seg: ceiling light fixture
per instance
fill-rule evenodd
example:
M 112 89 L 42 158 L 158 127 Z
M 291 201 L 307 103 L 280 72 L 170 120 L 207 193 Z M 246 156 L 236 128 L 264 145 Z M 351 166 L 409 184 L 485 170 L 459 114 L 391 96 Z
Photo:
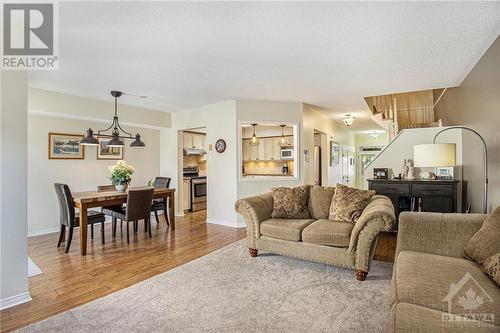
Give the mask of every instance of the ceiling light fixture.
M 259 145 L 259 143 L 258 139 L 256 135 L 256 128 L 257 124 L 251 124 L 253 127 L 253 135 L 251 139 L 250 144 L 256 146 L 254 145 Z
M 281 135 L 280 144 L 281 146 L 285 146 L 286 144 L 286 140 L 284 134 L 284 129 L 286 125 L 283 124 L 279 126 L 281 126 Z
M 109 147 L 124 147 L 123 139 L 131 139 L 135 140 L 129 146 L 138 148 L 145 147 L 145 143 L 141 141 L 140 136 L 138 133 L 134 136 L 130 133 L 122 129 L 119 123 L 117 112 L 117 100 L 123 93 L 119 91 L 112 91 L 110 92 L 114 99 L 114 115 L 113 120 L 110 126 L 103 130 L 98 130 L 97 135 L 103 137 L 107 137 L 111 138 L 107 145 Z M 99 145 L 98 141 L 93 135 L 93 131 L 90 127 L 87 131 L 87 135 L 81 140 L 80 145 Z M 107 134 L 105 133 L 112 129 L 111 134 Z
M 346 114 L 342 119 L 342 120 L 347 127 L 351 126 L 355 119 L 351 114 Z

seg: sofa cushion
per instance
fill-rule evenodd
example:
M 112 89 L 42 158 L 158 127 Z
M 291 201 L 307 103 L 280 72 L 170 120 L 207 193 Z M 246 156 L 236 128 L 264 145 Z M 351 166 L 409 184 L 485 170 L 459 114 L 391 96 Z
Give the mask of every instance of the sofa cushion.
M 330 206 L 332 201 L 333 196 L 335 192 L 335 187 L 323 187 L 314 185 L 310 187 L 309 194 L 309 211 L 312 218 L 317 219 L 328 219 Z
M 469 309 L 464 308 L 464 300 L 471 298 L 466 294 L 470 289 L 475 293 L 473 298 L 480 297 L 484 302 L 472 313 L 494 314 L 495 324 L 500 325 L 500 289 L 487 275 L 483 273 L 479 265 L 471 261 L 464 259 L 410 251 L 404 251 L 399 254 L 395 268 L 393 288 L 395 289 L 391 295 L 391 304 L 404 303 L 413 304 L 440 311 L 448 312 L 448 300 L 451 300 L 451 311 L 455 314 L 470 313 Z
M 261 234 L 269 237 L 286 240 L 295 241 L 301 241 L 301 234 L 302 230 L 314 221 L 313 219 L 277 219 L 273 218 L 265 221 L 260 224 L 260 230 Z
M 354 226 L 352 223 L 332 221 L 326 219 L 322 219 L 314 222 L 305 228 L 302 232 L 302 239 L 304 242 L 341 247 L 349 247 L 351 232 Z
M 391 307 L 388 326 L 388 332 L 401 333 L 469 333 L 473 332 L 478 333 L 480 332 L 487 333 L 499 332 L 500 327 L 494 326 L 486 327 L 486 325 L 478 327 L 473 323 L 461 326 L 460 323 L 452 324 L 443 323 L 442 318 L 447 315 L 445 312 L 406 303 L 399 303 Z
M 496 283 L 496 284 L 500 286 L 500 253 L 498 253 L 486 259 L 483 264 L 483 269 Z
M 500 205 L 494 211 L 484 222 L 479 231 L 473 235 L 464 249 L 465 256 L 470 259 L 475 261 L 480 264 L 482 264 L 486 258 L 500 252 Z
M 375 191 L 369 190 L 361 190 L 349 187 L 341 184 L 337 184 L 336 187 L 334 196 L 333 196 L 329 212 L 329 220 L 355 223 L 361 214 L 363 210 L 368 204 L 373 196 L 375 195 Z
M 309 185 L 293 188 L 285 187 L 276 187 L 272 189 L 273 203 L 273 210 L 271 216 L 272 218 L 295 219 L 306 219 L 310 218 L 310 215 L 308 207 L 309 195 Z

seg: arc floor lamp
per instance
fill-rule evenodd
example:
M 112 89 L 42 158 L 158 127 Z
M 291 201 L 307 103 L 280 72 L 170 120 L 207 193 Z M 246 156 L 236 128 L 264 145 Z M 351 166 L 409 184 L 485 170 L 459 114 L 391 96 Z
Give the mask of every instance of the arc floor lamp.
M 427 149 L 422 150 L 419 155 L 428 157 L 425 159 L 433 159 L 437 163 L 454 163 L 447 165 L 419 165 L 422 166 L 450 166 L 454 165 L 455 157 L 454 144 L 437 144 L 436 140 L 439 135 L 444 132 L 455 129 L 462 129 L 473 133 L 481 139 L 483 146 L 484 179 L 483 183 L 484 187 L 483 192 L 483 213 L 487 213 L 488 201 L 488 152 L 487 145 L 483 137 L 476 131 L 470 128 L 463 126 L 451 126 L 443 129 L 434 136 L 433 144 L 427 145 L 416 145 L 414 148 L 415 165 L 417 166 L 417 158 L 416 156 L 420 146 Z M 453 157 L 447 158 L 446 157 L 450 151 L 453 151 Z M 443 162 L 446 160 L 450 161 L 452 162 Z

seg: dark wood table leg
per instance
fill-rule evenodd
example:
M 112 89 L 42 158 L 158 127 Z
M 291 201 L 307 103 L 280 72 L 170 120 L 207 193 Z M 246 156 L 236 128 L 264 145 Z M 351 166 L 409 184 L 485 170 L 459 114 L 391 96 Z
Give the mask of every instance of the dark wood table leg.
M 80 234 L 80 246 L 81 256 L 85 256 L 87 252 L 87 227 L 88 223 L 87 216 L 87 205 L 82 203 L 79 208 L 80 212 L 79 212 Z
M 175 230 L 175 203 L 174 198 L 175 196 L 173 192 L 169 194 L 169 208 L 170 226 L 171 230 Z

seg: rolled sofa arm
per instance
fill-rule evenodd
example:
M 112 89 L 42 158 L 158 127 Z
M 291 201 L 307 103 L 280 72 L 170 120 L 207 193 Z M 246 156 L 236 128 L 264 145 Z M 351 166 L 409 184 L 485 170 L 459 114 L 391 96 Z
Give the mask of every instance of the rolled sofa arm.
M 487 214 L 450 214 L 434 213 L 412 212 L 402 212 L 399 217 L 399 224 L 396 251 L 396 259 L 401 251 L 414 251 L 423 252 L 459 258 L 463 258 L 463 249 L 472 236 L 481 228 L 482 224 L 487 217 Z
M 355 249 L 359 247 L 360 236 L 363 229 L 367 228 L 368 225 L 376 222 L 377 228 L 381 231 L 389 231 L 395 226 L 395 214 L 393 205 L 391 201 L 388 197 L 381 195 L 375 195 L 370 202 L 365 208 L 359 218 L 356 222 L 351 234 L 350 242 L 348 251 L 352 253 Z M 373 226 L 369 229 L 375 228 Z M 366 232 L 362 232 L 366 235 Z
M 272 193 L 271 192 L 260 195 L 237 200 L 235 204 L 235 211 L 243 216 L 247 227 L 247 236 L 249 247 L 255 246 L 255 239 L 260 238 L 260 223 L 270 218 L 273 207 L 273 200 Z
M 395 215 L 394 208 L 391 201 L 388 197 L 380 195 L 375 195 L 370 202 L 365 208 L 355 225 L 352 232 L 348 251 L 352 253 L 356 250 L 356 269 L 367 272 L 369 268 L 372 255 L 375 249 L 375 240 L 381 231 L 389 231 L 395 226 Z

